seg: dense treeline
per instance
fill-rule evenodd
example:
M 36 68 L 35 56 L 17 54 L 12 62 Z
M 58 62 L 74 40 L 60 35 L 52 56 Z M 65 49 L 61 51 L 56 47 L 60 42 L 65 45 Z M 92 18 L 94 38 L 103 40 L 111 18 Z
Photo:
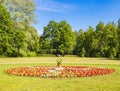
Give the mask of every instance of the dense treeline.
M 105 25 L 104 23 L 100 22 L 96 27 L 96 29 L 95 29 L 91 27 L 89 27 L 87 31 L 79 30 L 81 31 L 75 32 L 77 39 L 76 41 L 77 43 L 74 50 L 74 53 L 79 56 L 84 57 L 84 56 L 89 57 L 108 57 L 113 58 L 120 57 L 120 30 L 119 31 L 120 19 L 118 22 L 118 27 L 113 23 L 115 22 L 109 22 L 109 23 Z
M 35 17 L 34 12 L 35 8 L 35 4 L 33 0 L 0 0 L 0 51 L 0 56 L 9 57 L 17 57 L 32 56 L 36 56 L 40 54 L 53 54 L 57 56 L 59 54 L 63 55 L 63 56 L 67 54 L 72 54 L 77 55 L 81 57 L 109 57 L 113 59 L 114 58 L 120 58 L 120 20 L 119 18 L 118 23 L 116 26 L 114 22 L 110 22 L 106 24 L 102 23 L 104 22 L 99 22 L 95 29 L 91 26 L 86 30 L 81 29 L 78 31 L 73 32 L 71 26 L 64 20 L 60 22 L 52 21 L 49 22 L 47 26 L 44 27 L 43 34 L 40 36 L 38 35 L 36 29 L 30 25 L 35 22 Z

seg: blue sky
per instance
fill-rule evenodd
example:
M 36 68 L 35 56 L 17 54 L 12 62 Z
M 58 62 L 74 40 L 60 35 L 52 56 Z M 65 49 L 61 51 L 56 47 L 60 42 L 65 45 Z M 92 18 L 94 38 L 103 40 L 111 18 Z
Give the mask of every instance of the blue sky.
M 51 19 L 52 20 L 59 22 L 63 20 L 66 20 L 71 26 L 74 32 L 74 30 L 77 30 L 82 29 L 86 30 L 89 26 L 93 26 L 94 27 L 101 21 L 105 23 L 105 24 L 109 22 L 110 21 L 115 21 L 113 22 L 117 23 L 117 21 L 120 17 L 120 0 L 35 0 L 36 6 L 36 12 L 35 10 L 36 16 L 36 20 L 38 21 L 34 26 L 38 31 L 39 34 L 42 34 L 43 30 L 43 27 L 47 25 Z

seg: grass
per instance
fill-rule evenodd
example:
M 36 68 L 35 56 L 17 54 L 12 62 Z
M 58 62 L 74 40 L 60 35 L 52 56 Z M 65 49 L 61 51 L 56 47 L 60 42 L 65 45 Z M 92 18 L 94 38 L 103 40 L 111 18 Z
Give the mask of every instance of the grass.
M 32 66 L 55 66 L 57 58 L 55 57 L 33 57 L 29 58 L 0 58 L 0 91 L 119 91 L 120 87 L 120 61 L 118 60 L 111 60 L 104 58 L 88 58 L 70 57 L 66 57 L 62 58 L 63 60 L 63 65 L 72 65 L 89 66 L 102 67 L 113 68 L 117 71 L 115 73 L 108 75 L 99 76 L 89 77 L 76 78 L 60 79 L 54 79 L 34 77 L 22 77 L 10 75 L 5 74 L 4 71 L 6 69 L 15 67 Z

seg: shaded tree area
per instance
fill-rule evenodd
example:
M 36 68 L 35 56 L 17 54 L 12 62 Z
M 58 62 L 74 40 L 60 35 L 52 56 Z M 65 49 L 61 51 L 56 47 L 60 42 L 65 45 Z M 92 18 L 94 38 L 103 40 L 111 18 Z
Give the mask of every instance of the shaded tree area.
M 118 39 L 118 51 L 117 56 L 120 60 L 120 18 L 118 21 L 117 31 Z
M 88 28 L 87 31 L 79 30 L 81 31 L 75 32 L 76 38 L 77 39 L 76 42 L 77 43 L 74 50 L 74 53 L 79 56 L 84 57 L 82 56 L 91 57 L 109 57 L 113 59 L 114 58 L 115 58 L 119 57 L 120 53 L 120 38 L 119 23 L 120 19 L 118 22 L 118 27 L 113 23 L 115 22 L 110 22 L 105 25 L 104 23 L 100 22 L 99 23 L 96 27 L 96 29 L 95 29 L 91 27 Z
M 96 27 L 95 29 L 91 26 L 85 31 L 81 29 L 79 31 L 75 31 L 73 35 L 73 33 L 71 28 L 69 24 L 68 25 L 66 21 L 57 22 L 53 21 L 50 21 L 48 25 L 44 27 L 43 35 L 41 35 L 40 40 L 40 46 L 41 50 L 40 53 L 47 54 L 56 54 L 54 55 L 60 54 L 64 55 L 69 54 L 77 55 L 81 57 L 108 57 L 112 59 L 120 57 L 120 20 L 118 20 L 118 26 L 115 25 L 114 22 L 110 22 L 106 24 L 102 23 L 104 22 L 99 22 Z
M 41 36 L 40 41 L 41 46 L 42 50 L 41 53 L 45 53 L 46 55 L 46 53 L 55 54 L 57 56 L 59 54 L 63 55 L 64 56 L 66 54 L 72 54 L 73 49 L 75 44 L 75 37 L 74 32 L 72 32 L 71 26 L 65 21 L 58 22 L 52 21 L 50 21 L 48 25 L 44 27 L 43 35 Z
M 15 31 L 12 26 L 13 26 L 13 25 L 10 14 L 9 13 L 4 6 L 0 4 L 0 55 L 3 56 L 18 56 L 20 48 L 22 48 L 24 46 L 23 43 L 23 42 L 25 39 L 24 33 L 21 31 Z
M 33 0 L 1 0 L 0 13 L 0 38 L 0 55 L 3 56 L 17 57 L 20 56 L 20 57 L 25 56 L 36 56 L 39 48 L 39 34 L 38 36 L 37 31 L 34 27 L 30 26 L 32 25 L 30 24 L 35 22 L 34 16 L 35 4 Z

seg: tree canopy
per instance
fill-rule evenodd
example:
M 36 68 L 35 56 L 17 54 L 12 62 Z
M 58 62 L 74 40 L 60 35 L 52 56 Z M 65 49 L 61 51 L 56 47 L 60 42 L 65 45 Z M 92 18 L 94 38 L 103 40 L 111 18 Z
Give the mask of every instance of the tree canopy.
M 119 41 L 120 43 L 119 38 L 119 36 L 118 31 L 119 33 L 119 28 L 117 28 L 117 26 L 113 23 L 115 22 L 110 22 L 105 25 L 103 24 L 105 23 L 100 22 L 96 27 L 96 29 L 95 29 L 91 27 L 89 27 L 87 31 L 79 30 L 81 31 L 76 32 L 77 41 L 75 42 L 78 44 L 76 44 L 74 52 L 76 52 L 76 54 L 80 56 L 85 55 L 87 57 L 107 57 L 114 58 L 118 57 L 119 53 Z
M 48 54 L 49 52 L 58 55 L 56 54 L 61 54 L 63 55 L 72 53 L 73 47 L 74 49 L 75 41 L 75 37 L 74 33 L 73 33 L 71 28 L 69 24 L 65 21 L 58 22 L 52 21 L 50 21 L 48 25 L 44 27 L 43 35 L 41 37 L 42 44 L 42 48 L 46 50 L 47 48 L 46 54 L 48 50 L 49 51 Z
M 12 20 L 15 26 L 13 27 L 17 30 L 26 30 L 26 28 L 25 27 L 35 21 L 35 17 L 34 19 L 35 14 L 34 13 L 35 9 L 35 5 L 34 0 L 2 0 L 2 4 L 6 7 L 9 12 L 10 12 Z
M 31 23 L 35 21 L 34 18 L 34 16 L 35 4 L 33 0 L 1 0 L 1 13 L 0 18 L 1 16 L 0 27 L 1 31 L 5 32 L 4 33 L 4 36 L 2 32 L 3 37 L 2 40 L 4 40 L 2 43 L 1 41 L 1 45 L 3 45 L 3 47 L 1 46 L 2 47 L 1 50 L 5 49 L 4 51 L 6 55 L 8 49 L 10 53 L 6 56 L 30 56 L 34 55 L 35 56 L 39 48 L 38 47 L 39 39 L 39 35 L 37 33 L 36 29 L 31 26 Z M 5 47 L 5 45 L 10 47 L 9 48 L 9 49 Z M 5 41 L 4 37 L 7 38 L 6 41 Z M 4 54 L 3 51 L 2 54 Z M 7 42 L 8 40 L 8 44 Z

